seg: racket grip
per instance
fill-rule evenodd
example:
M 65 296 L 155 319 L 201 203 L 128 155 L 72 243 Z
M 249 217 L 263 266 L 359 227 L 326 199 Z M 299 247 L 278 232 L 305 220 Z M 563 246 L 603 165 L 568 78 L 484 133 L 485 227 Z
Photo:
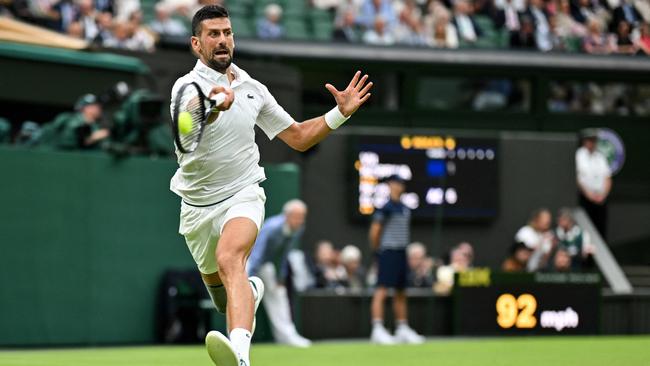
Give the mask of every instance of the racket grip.
M 224 102 L 226 98 L 226 94 L 222 92 L 219 93 L 209 98 L 215 102 L 215 106 L 219 106 Z

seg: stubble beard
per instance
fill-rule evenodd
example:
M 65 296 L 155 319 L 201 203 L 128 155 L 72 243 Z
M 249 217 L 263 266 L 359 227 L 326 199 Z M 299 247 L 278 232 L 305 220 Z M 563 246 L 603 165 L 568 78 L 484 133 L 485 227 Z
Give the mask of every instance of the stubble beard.
M 227 69 L 232 63 L 232 56 L 230 55 L 229 54 L 227 60 L 223 61 L 216 60 L 213 53 L 207 60 L 208 66 L 214 70 L 219 72 L 223 74 L 225 74 Z

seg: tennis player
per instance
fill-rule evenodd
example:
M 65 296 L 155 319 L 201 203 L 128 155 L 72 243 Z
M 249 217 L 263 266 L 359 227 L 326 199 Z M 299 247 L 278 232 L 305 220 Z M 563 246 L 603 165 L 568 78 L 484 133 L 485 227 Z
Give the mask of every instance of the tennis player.
M 218 311 L 226 314 L 229 332 L 229 339 L 215 330 L 207 334 L 206 341 L 209 355 L 217 366 L 250 366 L 249 353 L 255 311 L 263 295 L 262 281 L 254 277 L 248 278 L 244 267 L 264 218 L 265 192 L 259 185 L 265 178 L 264 170 L 259 165 L 259 152 L 254 140 L 254 127 L 258 125 L 270 140 L 277 137 L 295 150 L 304 151 L 321 141 L 333 130 L 339 127 L 369 98 L 372 85 L 367 76 L 358 71 L 344 90 L 340 91 L 330 84 L 325 85 L 336 101 L 336 106 L 324 115 L 298 123 L 278 104 L 266 87 L 232 63 L 234 48 L 233 30 L 226 9 L 216 4 L 202 7 L 193 17 L 191 44 L 193 52 L 199 59 L 193 69 L 174 84 L 172 91 L 172 107 L 175 93 L 185 83 L 196 82 L 209 98 L 220 92 L 226 93 L 226 100 L 214 109 L 197 150 L 190 154 L 177 153 L 179 167 L 171 180 L 170 189 L 182 198 L 179 231 L 183 235 Z

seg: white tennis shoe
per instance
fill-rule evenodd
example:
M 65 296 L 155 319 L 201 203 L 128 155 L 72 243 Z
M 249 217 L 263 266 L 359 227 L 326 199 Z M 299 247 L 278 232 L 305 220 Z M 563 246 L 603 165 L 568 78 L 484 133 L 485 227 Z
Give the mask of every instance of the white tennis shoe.
M 375 324 L 372 328 L 371 337 L 371 342 L 374 343 L 384 345 L 391 345 L 396 344 L 396 340 L 388 331 L 384 326 L 379 324 Z
M 424 337 L 420 335 L 414 330 L 407 325 L 403 324 L 398 326 L 395 332 L 395 340 L 400 343 L 413 344 L 420 344 L 424 343 L 425 339 Z
M 229 339 L 221 333 L 215 330 L 208 332 L 205 339 L 206 347 L 209 355 L 213 362 L 217 366 L 240 366 L 240 359 L 233 347 Z

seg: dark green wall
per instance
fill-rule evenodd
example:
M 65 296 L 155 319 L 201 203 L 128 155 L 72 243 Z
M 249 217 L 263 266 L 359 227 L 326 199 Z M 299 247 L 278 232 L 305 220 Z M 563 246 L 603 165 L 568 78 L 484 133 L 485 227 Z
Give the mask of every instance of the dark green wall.
M 0 195 L 0 345 L 86 344 L 152 342 L 154 337 L 154 302 L 159 278 L 164 270 L 170 268 L 192 268 L 194 264 L 181 236 L 177 234 L 179 199 L 167 187 L 176 166 L 175 161 L 138 158 L 117 161 L 104 154 L 92 154 L 45 152 L 1 148 L 0 156 L 2 188 Z M 266 166 L 268 179 L 264 185 L 267 190 L 267 216 L 278 212 L 284 201 L 299 195 L 299 174 L 296 165 Z

